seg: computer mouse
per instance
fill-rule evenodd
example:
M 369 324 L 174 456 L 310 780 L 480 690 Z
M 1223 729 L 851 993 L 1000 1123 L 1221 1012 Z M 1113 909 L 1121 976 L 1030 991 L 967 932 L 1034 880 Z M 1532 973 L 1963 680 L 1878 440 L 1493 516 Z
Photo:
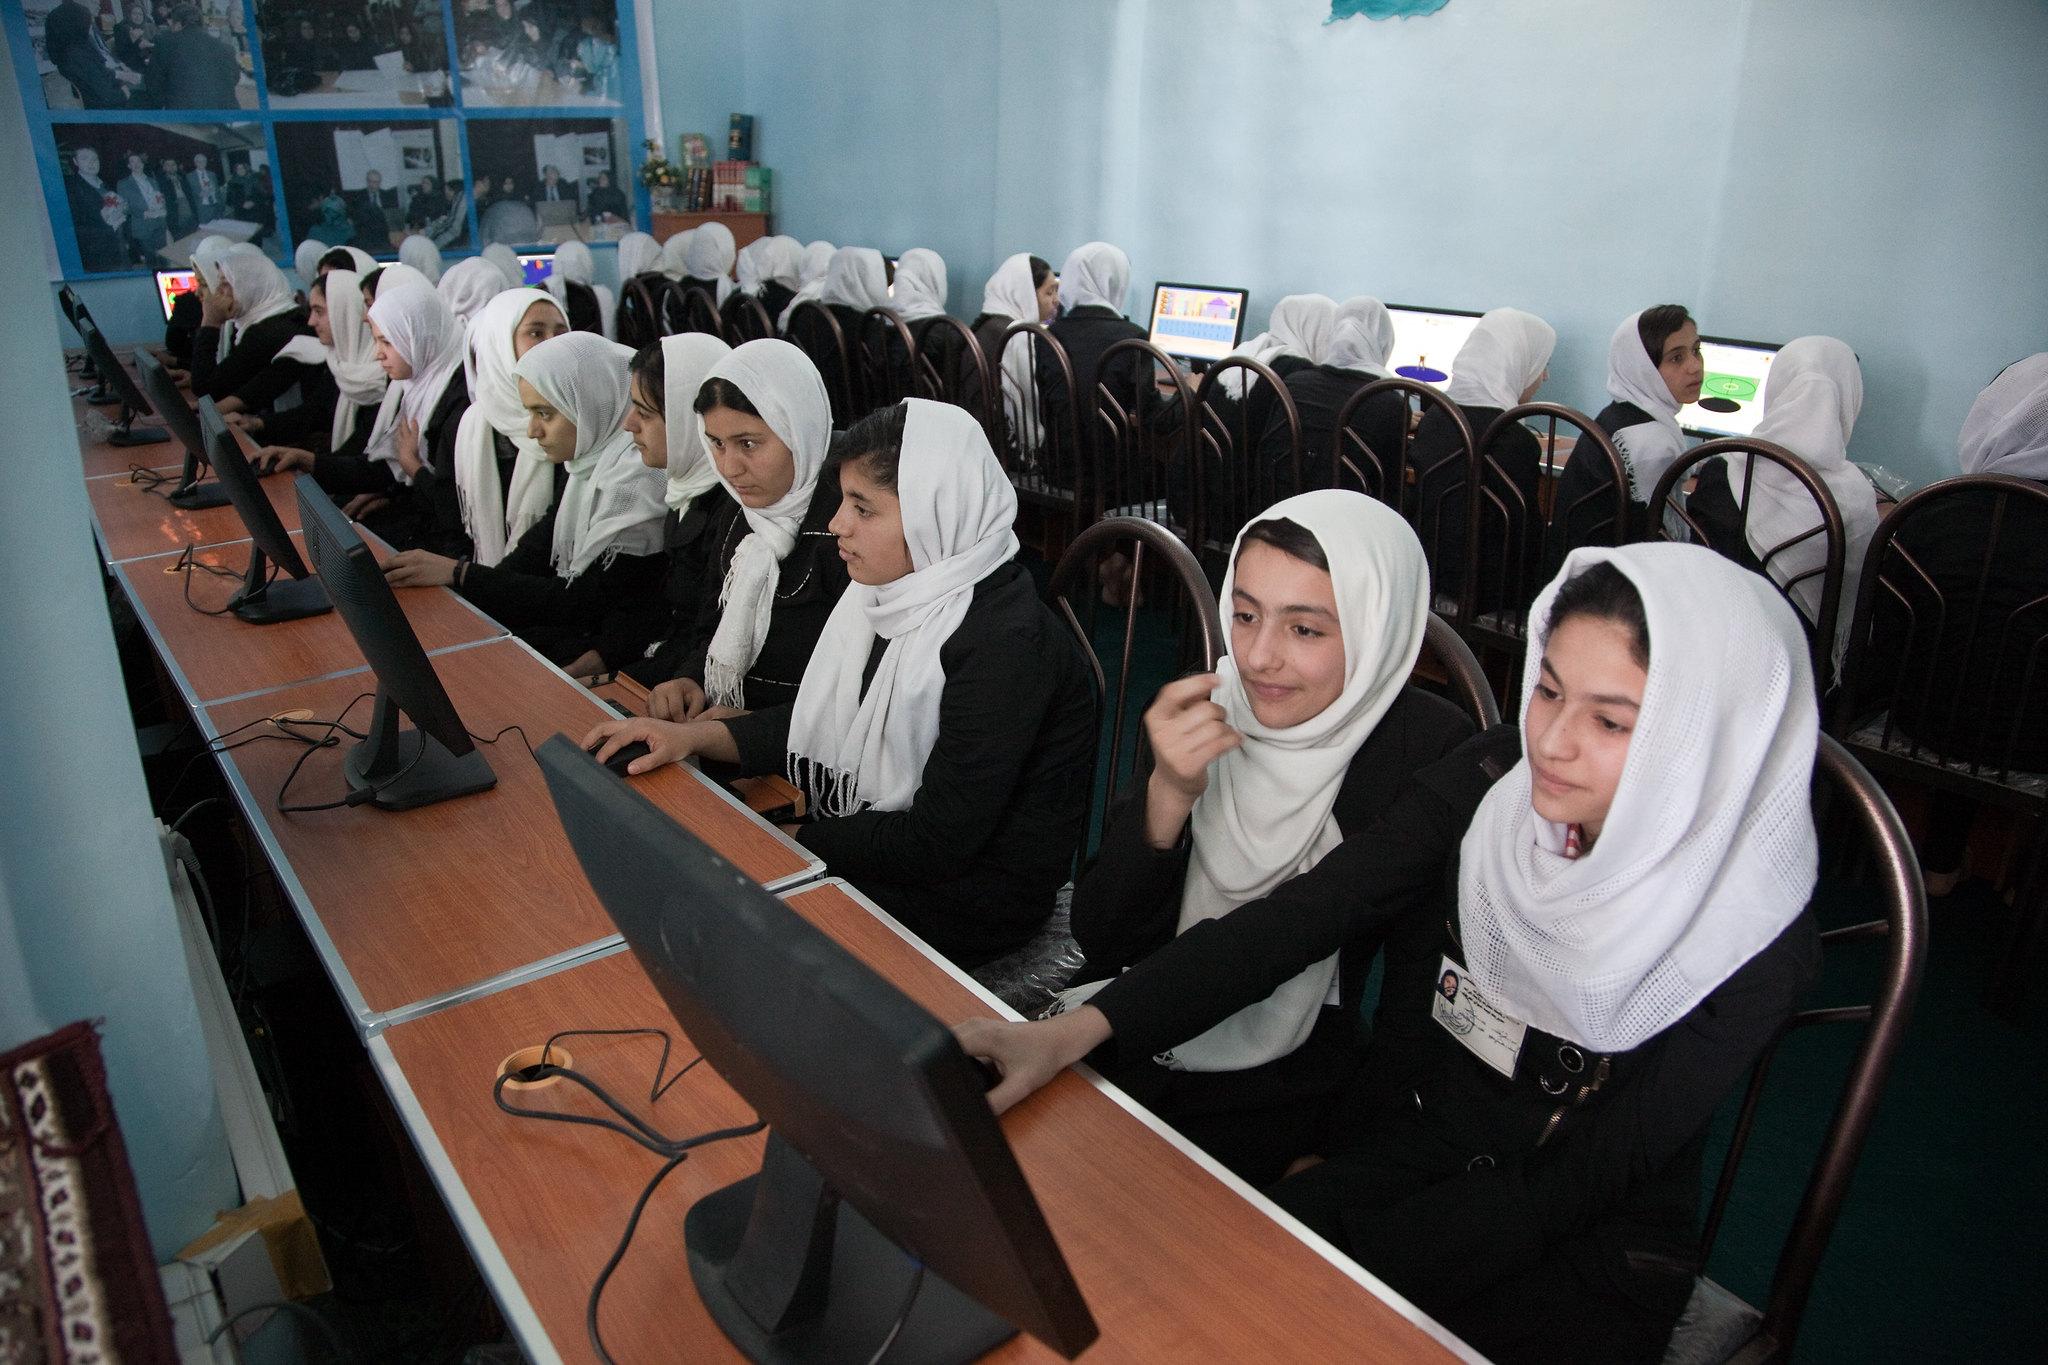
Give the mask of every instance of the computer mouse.
M 650 746 L 644 742 L 634 741 L 624 745 L 604 761 L 606 767 L 623 777 L 628 775 L 628 765 L 651 752 Z

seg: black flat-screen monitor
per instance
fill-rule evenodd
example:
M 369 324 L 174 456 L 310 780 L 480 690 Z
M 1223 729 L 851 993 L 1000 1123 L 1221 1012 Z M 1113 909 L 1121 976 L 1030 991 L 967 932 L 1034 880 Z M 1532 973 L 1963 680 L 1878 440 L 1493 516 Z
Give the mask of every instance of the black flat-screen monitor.
M 172 318 L 177 299 L 183 295 L 196 292 L 198 281 L 197 271 L 193 269 L 178 270 L 155 270 L 154 277 L 159 303 L 167 324 Z
M 121 401 L 121 395 L 110 387 L 100 372 L 89 350 L 81 365 L 81 375 L 95 386 L 78 396 L 95 405 L 111 405 Z M 82 343 L 86 341 L 81 322 L 90 320 L 90 314 L 82 300 L 69 284 L 62 284 L 57 292 L 60 309 L 67 321 L 79 335 Z
M 350 750 L 343 767 L 352 789 L 373 794 L 362 799 L 383 809 L 404 810 L 487 789 L 496 784 L 495 774 L 477 749 L 366 542 L 309 473 L 294 481 L 305 543 L 317 575 L 375 675 L 378 684 L 368 736 Z M 401 729 L 401 715 L 411 718 L 416 728 Z
M 1171 356 L 1203 366 L 1219 361 L 1235 349 L 1242 337 L 1249 292 L 1243 288 L 1158 281 L 1155 285 L 1148 335 L 1151 344 Z
M 1701 336 L 1700 341 L 1704 370 L 1700 400 L 1681 407 L 1677 416 L 1683 431 L 1707 439 L 1751 436 L 1762 415 L 1768 371 L 1780 347 L 1778 343 L 1750 341 L 1731 338 Z
M 172 503 L 191 510 L 227 505 L 228 495 L 218 482 L 201 482 L 212 463 L 197 417 L 163 367 L 147 351 L 138 349 L 135 355 L 136 370 L 144 392 L 157 415 L 163 419 L 172 438 L 184 446 L 185 454 L 179 485 L 166 496 Z
M 121 407 L 121 413 L 114 430 L 107 438 L 110 444 L 123 447 L 163 443 L 171 437 L 163 427 L 135 427 L 135 418 L 152 414 L 152 403 L 140 390 L 89 317 L 81 311 L 76 320 L 76 325 L 103 386 Z
M 684 1218 L 690 1272 L 707 1309 L 740 1350 L 756 1361 L 857 1361 L 871 1357 L 909 1303 L 889 1359 L 971 1361 L 1021 1329 L 1070 1359 L 1096 1339 L 1097 1328 L 986 1099 L 983 1075 L 944 1025 L 783 902 L 765 891 L 561 734 L 542 745 L 537 757 L 565 830 L 593 888 L 696 1050 L 771 1128 L 761 1173 L 700 1198 Z
M 256 624 L 268 624 L 325 613 L 332 609 L 319 580 L 312 576 L 234 435 L 210 396 L 199 401 L 198 420 L 213 470 L 249 533 L 252 547 L 243 585 L 227 606 L 238 618 Z M 272 583 L 272 565 L 290 578 Z
M 1391 374 L 1446 389 L 1450 383 L 1455 357 L 1476 326 L 1481 314 L 1475 311 L 1388 304 L 1388 313 L 1394 329 L 1395 341 L 1387 362 Z

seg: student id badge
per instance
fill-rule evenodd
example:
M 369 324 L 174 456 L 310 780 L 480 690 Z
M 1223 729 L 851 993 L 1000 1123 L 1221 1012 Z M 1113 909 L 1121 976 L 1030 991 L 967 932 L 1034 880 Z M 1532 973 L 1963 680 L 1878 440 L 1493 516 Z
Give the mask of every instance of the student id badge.
M 1447 956 L 1442 956 L 1431 1008 L 1432 1018 L 1455 1037 L 1472 1054 L 1505 1077 L 1512 1079 L 1527 1027 L 1490 1001 L 1462 965 Z

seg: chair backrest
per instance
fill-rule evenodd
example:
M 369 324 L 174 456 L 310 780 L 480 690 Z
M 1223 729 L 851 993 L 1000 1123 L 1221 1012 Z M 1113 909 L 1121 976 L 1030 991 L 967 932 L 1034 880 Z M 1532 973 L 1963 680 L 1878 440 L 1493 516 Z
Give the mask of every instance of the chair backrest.
M 844 430 L 854 420 L 855 396 L 847 341 L 838 320 L 824 304 L 814 300 L 806 300 L 796 304 L 790 315 L 785 336 L 814 362 L 825 382 L 832 409 L 835 429 Z
M 1823 830 L 1824 864 L 1838 864 L 1845 875 L 1859 862 L 1871 871 L 1884 907 L 1883 918 L 1823 932 L 1824 951 L 1853 940 L 1883 939 L 1885 959 L 1869 1003 L 1804 1009 L 1793 1015 L 1755 1063 L 1708 1211 L 1701 1242 L 1702 1262 L 1711 1255 L 1747 1147 L 1770 1066 L 1781 1042 L 1795 1031 L 1822 1024 L 1855 1023 L 1865 1028 L 1775 1266 L 1760 1325 L 1743 1358 L 1782 1360 L 1791 1356 L 1801 1319 L 1912 1010 L 1925 954 L 1926 904 L 1917 858 L 1897 812 L 1876 780 L 1837 741 L 1822 735 L 1817 749 L 1814 790 Z M 1827 837 L 1831 828 L 1847 828 L 1852 836 L 1846 847 Z
M 1196 499 L 1189 479 L 1191 390 L 1170 357 L 1142 338 L 1125 338 L 1105 349 L 1098 362 L 1093 390 L 1082 408 L 1088 427 L 1083 485 L 1090 491 L 1091 521 L 1110 516 L 1138 516 L 1167 526 L 1186 543 L 1193 544 Z M 1150 418 L 1162 403 L 1155 376 L 1162 364 L 1171 381 L 1175 411 L 1166 430 L 1152 431 Z
M 1019 402 L 1006 392 L 1002 402 L 1006 439 L 996 446 L 1021 497 L 1053 507 L 1064 524 L 1058 543 L 1063 547 L 1085 524 L 1079 484 L 1081 475 L 1078 389 L 1072 364 L 1062 345 L 1044 324 L 1019 322 L 1005 330 L 998 364 L 1019 347 L 1031 380 Z
M 1493 690 L 1476 655 L 1452 626 L 1432 611 L 1427 619 L 1422 661 L 1418 662 L 1418 671 L 1441 675 L 1443 686 L 1451 698 L 1466 711 L 1478 730 L 1483 731 L 1499 723 L 1501 715 Z
M 1400 510 L 1403 499 L 1402 477 L 1412 416 L 1406 390 L 1378 387 L 1377 381 L 1357 387 L 1337 412 L 1330 448 L 1326 452 L 1304 451 L 1304 461 L 1326 460 L 1321 473 L 1323 487 L 1354 489 Z M 1383 436 L 1378 446 L 1367 435 L 1365 418 L 1369 410 L 1377 411 L 1392 401 L 1400 406 L 1392 434 Z
M 1400 449 L 1393 452 L 1371 452 L 1398 494 L 1382 497 L 1403 512 L 1417 532 L 1431 571 L 1435 609 L 1455 626 L 1462 628 L 1473 615 L 1478 505 L 1468 492 L 1477 481 L 1478 441 L 1462 408 L 1441 390 L 1420 381 L 1397 376 L 1373 382 L 1353 396 L 1340 418 L 1381 394 L 1394 393 L 1415 404 L 1422 419 L 1437 411 L 1449 422 L 1456 438 L 1450 451 L 1423 468 L 1414 467 L 1413 436 L 1421 421 L 1401 427 Z M 1358 458 L 1352 449 L 1345 449 L 1346 456 Z
M 1199 513 L 1195 546 L 1205 565 L 1218 572 L 1243 526 L 1267 507 L 1304 489 L 1300 418 L 1284 379 L 1262 362 L 1235 354 L 1208 368 L 1196 393 L 1192 454 Z M 1273 438 L 1268 450 L 1269 427 Z
M 1003 450 L 1003 432 L 992 386 L 990 365 L 972 328 L 947 314 L 924 319 L 911 329 L 915 345 L 913 356 L 913 385 L 916 396 L 959 406 L 973 415 L 982 424 L 994 449 Z
M 1478 570 L 1477 599 L 1502 614 L 1502 625 L 1519 636 L 1528 606 L 1555 574 L 1569 550 L 1582 545 L 1617 546 L 1634 538 L 1626 467 L 1607 433 L 1590 417 L 1563 405 L 1532 401 L 1503 411 L 1477 440 L 1482 472 L 1478 536 L 1501 547 L 1499 558 Z M 1544 460 L 1533 481 L 1502 465 L 1499 438 L 1518 425 L 1536 436 Z M 1589 488 L 1574 487 L 1567 499 L 1562 476 L 1570 460 L 1591 463 Z M 1576 437 L 1566 457 L 1557 456 L 1559 424 L 1573 429 Z
M 691 286 L 679 290 L 681 331 L 703 333 L 723 339 L 725 329 L 714 297 L 701 287 Z
M 1831 730 L 1844 739 L 1868 717 L 1884 716 L 1874 746 L 1886 756 L 2000 783 L 2014 772 L 2048 769 L 2048 551 L 2048 486 L 2025 479 L 1996 475 L 1959 477 L 1932 484 L 1907 497 L 1879 524 L 1867 552 L 1851 624 L 1841 693 L 1833 712 Z
M 863 313 L 851 349 L 857 417 L 897 403 L 914 393 L 913 370 L 914 340 L 897 314 L 891 309 L 876 306 Z
M 758 297 L 743 294 L 733 306 L 732 314 L 727 320 L 727 340 L 735 346 L 754 340 L 775 338 L 777 334 L 775 321 Z
M 619 343 L 638 350 L 657 341 L 663 334 L 661 322 L 661 303 L 654 285 L 667 283 L 659 276 L 650 277 L 644 274 L 623 281 L 615 321 L 615 329 Z
M 1106 811 L 1128 790 L 1143 781 L 1151 763 L 1141 718 L 1157 684 L 1190 672 L 1212 670 L 1223 649 L 1220 618 L 1213 592 L 1191 552 L 1164 527 L 1142 518 L 1114 517 L 1091 524 L 1069 544 L 1053 570 L 1049 593 L 1054 608 L 1068 624 L 1088 660 L 1101 702 L 1101 723 L 1096 742 L 1094 796 L 1091 803 L 1085 851 L 1092 855 Z M 1129 572 L 1128 587 L 1119 606 L 1105 605 L 1098 571 L 1104 560 L 1121 554 Z M 1171 601 L 1159 601 L 1159 593 L 1170 593 Z M 1149 587 L 1153 600 L 1140 602 Z
M 674 335 L 690 330 L 686 324 L 685 311 L 686 302 L 684 286 L 680 282 L 663 276 L 650 282 L 650 288 L 655 301 L 659 330 L 662 335 Z
M 1650 498 L 1644 532 L 1647 539 L 1670 539 L 1672 524 L 1682 525 L 1694 540 L 1747 567 L 1764 572 L 1780 588 L 1810 629 L 1816 683 L 1825 692 L 1833 671 L 1833 651 L 1844 570 L 1845 525 L 1833 495 L 1819 475 L 1794 453 L 1772 442 L 1750 438 L 1731 438 L 1707 442 L 1689 451 L 1664 472 Z M 1757 547 L 1749 541 L 1748 526 L 1758 460 L 1775 465 L 1790 474 L 1812 500 L 1815 510 L 1814 526 L 1772 545 Z M 1698 517 L 1691 506 L 1674 501 L 1679 489 L 1726 455 L 1726 461 L 1728 489 L 1734 496 L 1733 521 L 1725 526 L 1710 525 Z M 1819 537 L 1821 562 L 1803 570 L 1787 554 Z M 1817 580 L 1819 585 L 1816 611 L 1802 606 L 1793 590 Z

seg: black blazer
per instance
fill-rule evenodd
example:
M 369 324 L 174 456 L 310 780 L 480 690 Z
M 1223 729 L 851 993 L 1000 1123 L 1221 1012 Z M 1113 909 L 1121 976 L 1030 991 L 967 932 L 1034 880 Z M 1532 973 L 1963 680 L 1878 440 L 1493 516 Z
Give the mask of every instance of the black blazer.
M 707 597 L 715 601 L 723 580 L 713 572 L 714 526 L 724 526 L 736 503 L 721 485 L 716 485 L 695 499 L 680 516 L 671 510 L 666 519 L 665 547 L 668 561 L 658 597 L 652 604 L 655 620 L 652 641 L 639 657 L 619 666 L 631 676 L 650 688 L 676 676 L 684 655 L 693 646 L 695 626 Z
M 219 328 L 201 326 L 194 335 L 190 372 L 190 387 L 194 396 L 210 396 L 217 400 L 232 396 L 242 397 L 245 406 L 253 410 L 261 408 L 299 378 L 297 371 L 310 368 L 289 362 L 276 374 L 266 377 L 260 388 L 256 382 L 272 364 L 279 350 L 294 337 L 314 334 L 301 311 L 294 309 L 266 319 L 238 332 L 235 342 L 226 357 L 216 361 Z
M 1282 377 L 1294 402 L 1300 426 L 1302 470 L 1305 488 L 1325 487 L 1340 411 L 1360 389 L 1375 381 L 1372 375 L 1331 366 L 1302 365 L 1293 367 Z M 1362 438 L 1379 459 L 1392 487 L 1382 492 L 1382 498 L 1398 488 L 1399 470 L 1392 467 L 1407 425 L 1408 408 L 1400 393 L 1382 393 L 1352 413 L 1349 429 Z M 1286 460 L 1288 436 L 1283 409 L 1272 402 L 1259 447 L 1267 462 L 1277 464 Z
M 971 968 L 1024 944 L 1050 914 L 1072 865 L 1088 803 L 1096 710 L 1091 679 L 1067 628 L 1040 600 L 1028 572 L 1013 561 L 977 583 L 971 606 L 939 653 L 945 675 L 938 737 L 924 768 L 920 788 L 908 809 L 817 820 L 801 827 L 799 840 L 958 965 Z M 742 772 L 783 772 L 792 706 L 785 704 L 728 722 L 740 750 Z M 887 642 L 878 639 L 867 663 L 864 689 L 881 661 Z
M 145 103 L 154 108 L 223 110 L 237 108 L 236 87 L 241 73 L 233 50 L 199 26 L 175 31 L 167 28 L 160 32 L 143 87 Z

